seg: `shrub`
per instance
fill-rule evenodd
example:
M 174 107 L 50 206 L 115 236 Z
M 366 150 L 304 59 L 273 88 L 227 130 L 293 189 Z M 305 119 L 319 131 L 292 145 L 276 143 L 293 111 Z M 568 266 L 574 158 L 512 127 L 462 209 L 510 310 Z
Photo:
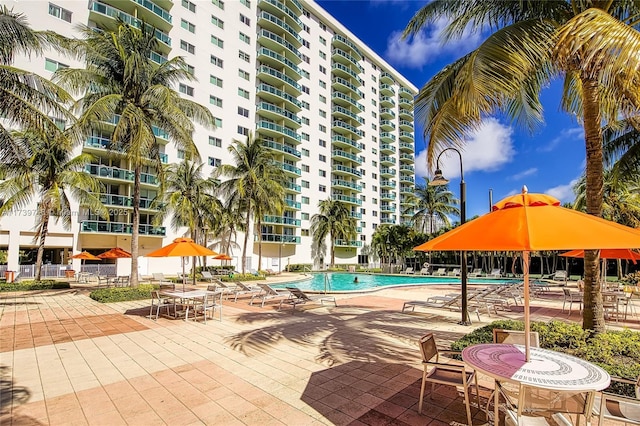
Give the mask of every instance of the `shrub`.
M 624 276 L 620 281 L 623 285 L 636 286 L 640 285 L 640 271 L 636 271 L 638 272 L 631 273 Z
M 98 289 L 91 292 L 89 296 L 92 299 L 102 303 L 107 303 L 127 301 L 147 299 L 151 298 L 151 291 L 160 288 L 156 285 L 142 284 L 137 287 L 121 287 Z
M 292 272 L 300 272 L 311 271 L 314 265 L 310 264 L 290 264 L 288 265 L 287 266 L 287 271 Z
M 620 331 L 609 331 L 590 337 L 590 332 L 582 329 L 579 324 L 558 321 L 548 322 L 531 322 L 531 330 L 539 333 L 541 347 L 570 354 L 600 366 L 611 375 L 635 380 L 640 374 L 640 333 L 627 329 Z M 525 330 L 523 321 L 507 320 L 499 320 L 477 329 L 451 344 L 452 350 L 460 351 L 466 347 L 475 344 L 492 342 L 494 328 L 514 330 Z M 616 393 L 633 396 L 635 392 L 632 385 L 614 383 L 609 390 Z
M 10 283 L 4 283 L 0 284 L 0 292 L 23 291 L 39 290 L 54 289 L 69 289 L 70 287 L 69 282 L 64 282 L 52 280 L 43 280 L 39 281 L 31 280 L 22 280 L 22 281 Z

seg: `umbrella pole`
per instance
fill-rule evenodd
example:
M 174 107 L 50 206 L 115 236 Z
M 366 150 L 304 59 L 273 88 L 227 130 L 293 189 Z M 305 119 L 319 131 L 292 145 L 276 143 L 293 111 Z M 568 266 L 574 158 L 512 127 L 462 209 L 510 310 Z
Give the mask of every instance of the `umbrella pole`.
M 530 313 L 529 280 L 529 268 L 530 260 L 529 255 L 530 255 L 529 251 L 523 251 L 523 257 L 524 289 L 524 311 L 525 345 L 525 362 L 529 362 L 530 358 Z
M 181 257 L 182 261 L 182 280 L 183 292 L 185 292 L 185 257 Z

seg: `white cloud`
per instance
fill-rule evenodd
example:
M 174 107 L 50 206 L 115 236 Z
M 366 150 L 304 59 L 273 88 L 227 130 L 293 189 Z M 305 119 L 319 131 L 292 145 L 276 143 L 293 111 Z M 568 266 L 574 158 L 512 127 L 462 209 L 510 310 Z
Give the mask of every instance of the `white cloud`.
M 520 180 L 524 178 L 525 177 L 531 176 L 537 174 L 538 170 L 538 169 L 534 167 L 535 168 L 530 168 L 514 175 L 508 178 L 510 180 Z
M 443 44 L 441 38 L 441 34 L 448 23 L 446 20 L 442 19 L 434 23 L 426 26 L 421 30 L 410 38 L 402 39 L 402 30 L 392 32 L 387 41 L 387 48 L 385 54 L 385 58 L 395 65 L 405 66 L 411 68 L 421 68 L 425 65 L 440 59 L 444 56 L 457 58 L 469 52 L 477 47 L 481 41 L 481 34 L 478 32 L 465 32 L 463 36 L 458 39 L 450 40 Z
M 573 189 L 574 185 L 579 181 L 578 177 L 569 183 L 564 185 L 559 185 L 555 187 L 550 188 L 545 191 L 545 193 L 553 196 L 559 199 L 562 203 L 569 202 L 573 202 L 575 198 L 575 193 L 574 195 Z
M 480 130 L 469 135 L 463 148 L 461 149 L 464 173 L 469 173 L 473 171 L 493 171 L 498 170 L 505 164 L 511 161 L 515 153 L 512 137 L 513 132 L 511 128 L 502 124 L 497 119 L 491 118 L 483 121 Z M 440 159 L 440 166 L 446 179 L 460 177 L 460 159 L 454 151 L 450 150 L 444 153 Z M 427 169 L 426 149 L 418 153 L 415 162 L 417 176 L 432 176 L 432 171 Z
M 581 127 L 573 127 L 575 128 L 563 129 L 557 137 L 553 138 L 549 143 L 538 148 L 536 151 L 541 152 L 548 152 L 553 151 L 559 144 L 564 142 L 584 139 L 584 129 Z

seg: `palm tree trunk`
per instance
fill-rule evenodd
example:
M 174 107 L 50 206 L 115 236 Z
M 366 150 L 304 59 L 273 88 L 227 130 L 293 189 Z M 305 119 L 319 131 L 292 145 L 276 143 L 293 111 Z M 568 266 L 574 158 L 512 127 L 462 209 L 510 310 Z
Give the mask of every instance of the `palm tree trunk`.
M 261 219 L 259 214 L 258 217 L 257 221 L 258 239 L 258 267 L 255 269 L 260 271 L 262 263 L 262 238 Z
M 138 280 L 138 264 L 139 242 L 140 212 L 140 203 L 141 193 L 140 192 L 141 166 L 137 164 L 134 168 L 133 202 L 132 221 L 131 252 L 131 260 L 130 283 L 131 287 L 137 287 L 139 283 Z
M 50 214 L 50 207 L 48 202 L 42 202 L 42 212 L 41 223 L 38 248 L 36 261 L 35 268 L 35 280 L 40 282 L 41 278 L 44 249 L 45 245 L 45 241 L 48 231 L 48 225 Z
M 598 98 L 598 86 L 596 82 L 582 77 L 584 122 L 586 150 L 586 208 L 588 213 L 602 218 L 603 188 L 604 177 L 603 164 L 603 156 L 601 124 L 601 116 Z M 605 331 L 604 313 L 602 303 L 602 296 L 599 283 L 599 250 L 586 250 L 584 259 L 585 267 L 585 280 L 583 322 L 583 329 L 592 330 L 597 334 Z
M 192 283 L 195 287 L 196 283 L 196 268 L 197 256 L 193 256 L 192 259 Z M 193 241 L 197 243 L 197 237 L 198 231 L 197 233 L 197 228 L 193 228 L 191 234 L 192 234 L 191 239 L 192 237 Z
M 242 273 L 245 274 L 246 268 L 246 255 L 249 235 L 250 227 L 251 207 L 249 207 L 247 211 L 246 226 L 246 228 L 244 238 L 242 256 Z

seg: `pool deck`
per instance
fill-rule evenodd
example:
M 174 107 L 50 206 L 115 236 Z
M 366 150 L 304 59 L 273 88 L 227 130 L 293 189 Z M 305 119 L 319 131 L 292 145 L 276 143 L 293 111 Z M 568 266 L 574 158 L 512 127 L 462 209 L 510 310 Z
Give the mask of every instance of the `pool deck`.
M 145 425 L 149 424 L 198 425 L 448 425 L 465 423 L 464 404 L 453 389 L 441 387 L 433 399 L 425 398 L 425 414 L 416 413 L 422 370 L 416 339 L 431 331 L 443 347 L 472 330 L 499 318 L 522 319 L 522 308 L 481 317 L 481 321 L 465 327 L 457 324 L 460 313 L 431 309 L 401 314 L 402 303 L 450 291 L 451 286 L 431 286 L 383 289 L 370 294 L 338 294 L 337 307 L 311 304 L 276 311 L 274 302 L 263 307 L 247 305 L 248 298 L 224 302 L 223 321 L 191 322 L 161 318 L 156 321 L 147 318 L 150 300 L 105 304 L 90 300 L 86 286 L 63 290 L 0 294 L 0 425 Z M 558 289 L 532 301 L 532 319 L 546 321 L 553 319 L 580 321 L 579 311 L 561 313 L 562 295 Z M 640 330 L 639 317 L 631 316 L 625 321 L 608 324 L 613 328 L 629 327 Z M 269 283 L 287 282 L 297 277 L 291 273 L 267 278 Z M 481 376 L 481 397 L 487 397 L 493 382 Z M 484 412 L 473 407 L 474 425 L 486 424 Z

